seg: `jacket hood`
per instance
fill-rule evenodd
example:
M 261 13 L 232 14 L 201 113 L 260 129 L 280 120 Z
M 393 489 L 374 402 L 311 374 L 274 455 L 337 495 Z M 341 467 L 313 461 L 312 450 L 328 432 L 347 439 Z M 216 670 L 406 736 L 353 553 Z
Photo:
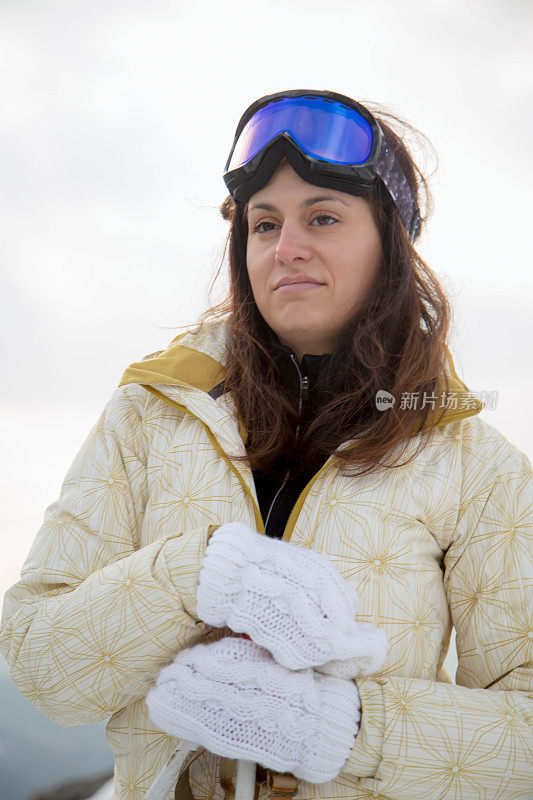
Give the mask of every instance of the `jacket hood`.
M 148 387 L 156 385 L 181 386 L 198 389 L 209 394 L 215 399 L 221 393 L 225 376 L 224 357 L 227 338 L 227 317 L 205 324 L 201 331 L 197 333 L 187 331 L 175 337 L 165 350 L 157 351 L 146 356 L 141 361 L 132 363 L 125 371 L 118 386 L 134 383 Z M 443 415 L 438 419 L 441 409 L 439 403 L 435 401 L 435 409 L 431 410 L 422 430 L 445 425 L 463 418 L 479 414 L 484 408 L 483 402 L 474 396 L 463 381 L 458 377 L 450 351 L 446 346 L 446 363 L 444 372 L 438 378 L 434 393 L 438 400 L 446 391 L 445 374 L 448 380 L 448 396 L 451 402 L 447 406 Z M 413 435 L 420 432 L 418 425 L 413 431 Z

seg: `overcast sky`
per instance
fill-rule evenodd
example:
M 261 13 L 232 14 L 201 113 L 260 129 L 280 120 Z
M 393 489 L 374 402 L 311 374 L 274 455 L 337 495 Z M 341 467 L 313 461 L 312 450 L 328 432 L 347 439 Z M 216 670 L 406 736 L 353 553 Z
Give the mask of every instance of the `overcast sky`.
M 129 363 L 166 346 L 177 333 L 172 327 L 193 321 L 206 304 L 209 279 L 219 264 L 226 227 L 217 210 L 226 193 L 222 173 L 238 119 L 250 103 L 264 94 L 292 88 L 328 89 L 377 103 L 407 119 L 429 137 L 436 151 L 415 153 L 430 177 L 436 208 L 418 248 L 437 273 L 452 299 L 456 320 L 450 344 L 458 373 L 473 391 L 499 391 L 498 407 L 482 416 L 533 458 L 531 345 L 533 298 L 531 223 L 533 76 L 531 53 L 533 5 L 525 0 L 250 0 L 218 2 L 0 0 L 0 179 L 3 381 L 0 419 L 3 447 L 0 594 L 15 580 L 49 503 L 56 499 L 68 466 Z

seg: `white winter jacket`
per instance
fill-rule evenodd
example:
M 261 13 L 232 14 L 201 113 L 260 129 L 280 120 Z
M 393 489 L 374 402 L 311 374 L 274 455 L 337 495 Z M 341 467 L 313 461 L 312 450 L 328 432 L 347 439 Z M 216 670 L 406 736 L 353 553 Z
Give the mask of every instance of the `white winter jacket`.
M 533 482 L 531 465 L 525 454 L 479 416 L 480 402 L 469 399 L 450 358 L 447 369 L 458 402 L 432 430 L 429 444 L 410 464 L 394 470 L 379 469 L 360 478 L 341 477 L 331 456 L 306 486 L 290 514 L 283 539 L 325 554 L 361 597 L 357 618 L 385 629 L 392 645 L 381 673 L 357 681 L 362 703 L 362 725 L 349 758 L 335 781 L 317 786 L 300 780 L 296 798 L 381 798 L 385 800 L 510 800 L 533 797 L 533 538 Z M 109 718 L 106 735 L 115 757 L 115 799 L 140 800 L 179 742 L 153 727 L 143 698 L 161 668 L 181 649 L 222 633 L 209 628 L 195 616 L 195 591 L 208 537 L 217 525 L 237 519 L 264 533 L 251 469 L 228 458 L 227 453 L 245 454 L 245 431 L 228 392 L 215 400 L 207 392 L 224 378 L 225 319 L 209 323 L 202 332 L 181 334 L 166 350 L 129 367 L 65 476 L 59 499 L 51 504 L 23 567 L 21 578 L 5 595 L 0 641 L 12 678 L 24 696 L 52 720 L 67 727 Z M 218 778 L 227 761 L 208 751 L 190 767 L 190 782 L 194 798 L 223 800 L 224 793 Z M 459 665 L 454 685 L 442 669 L 453 623 L 456 630 Z M 420 436 L 413 436 L 403 461 L 415 448 Z

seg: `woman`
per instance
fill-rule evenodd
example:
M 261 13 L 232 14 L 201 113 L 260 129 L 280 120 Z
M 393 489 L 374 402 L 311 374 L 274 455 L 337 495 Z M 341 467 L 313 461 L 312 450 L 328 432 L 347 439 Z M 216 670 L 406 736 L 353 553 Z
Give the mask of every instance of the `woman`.
M 1 642 L 13 679 L 30 701 L 62 726 L 108 719 L 108 740 L 115 754 L 115 798 L 142 798 L 182 737 L 206 747 L 187 771 L 193 798 L 230 798 L 234 759 L 247 757 L 298 778 L 297 798 L 518 798 L 531 796 L 533 707 L 531 580 L 532 477 L 529 459 L 479 416 L 482 406 L 456 374 L 446 343 L 450 308 L 437 280 L 413 247 L 420 231 L 419 188 L 426 185 L 403 142 L 381 116 L 333 92 L 294 91 L 261 98 L 242 115 L 224 177 L 231 194 L 221 208 L 229 223 L 230 295 L 211 320 L 177 337 L 167 349 L 130 366 L 68 472 L 58 501 L 51 505 L 17 582 L 5 596 Z M 453 623 L 456 630 L 459 664 L 455 686 L 443 669 Z M 244 718 L 251 725 L 237 742 L 235 732 Z

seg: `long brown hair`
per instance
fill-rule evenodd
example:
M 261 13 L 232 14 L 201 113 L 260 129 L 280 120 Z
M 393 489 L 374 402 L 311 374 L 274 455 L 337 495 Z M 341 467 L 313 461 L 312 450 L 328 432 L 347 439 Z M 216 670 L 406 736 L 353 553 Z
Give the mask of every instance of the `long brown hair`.
M 231 394 L 246 431 L 246 456 L 232 455 L 232 459 L 246 461 L 253 470 L 268 472 L 280 456 L 296 456 L 300 470 L 314 470 L 346 440 L 356 439 L 356 444 L 334 453 L 340 469 L 350 476 L 362 475 L 376 467 L 402 466 L 397 460 L 385 464 L 387 453 L 423 428 L 431 408 L 402 408 L 399 401 L 385 411 L 376 408 L 376 391 L 386 389 L 398 401 L 404 392 L 432 392 L 446 362 L 446 342 L 451 319 L 451 306 L 438 280 L 411 243 L 392 200 L 379 181 L 367 195 L 382 241 L 383 263 L 362 307 L 345 324 L 329 360 L 323 360 L 317 383 L 325 387 L 316 416 L 300 434 L 300 444 L 296 448 L 295 432 L 298 422 L 298 403 L 287 393 L 282 373 L 269 345 L 269 329 L 254 300 L 246 266 L 247 235 L 247 206 L 226 197 L 219 210 L 230 225 L 222 261 L 211 285 L 211 289 L 229 252 L 229 292 L 223 301 L 207 309 L 199 319 L 197 333 L 209 319 L 227 316 L 229 333 L 225 366 L 225 387 Z M 403 129 L 429 140 L 414 127 L 377 105 L 365 103 L 380 123 L 385 137 L 399 160 L 422 214 L 422 232 L 434 205 L 426 178 L 414 160 L 399 130 Z M 427 439 L 422 434 L 420 444 L 407 463 L 425 446 Z

